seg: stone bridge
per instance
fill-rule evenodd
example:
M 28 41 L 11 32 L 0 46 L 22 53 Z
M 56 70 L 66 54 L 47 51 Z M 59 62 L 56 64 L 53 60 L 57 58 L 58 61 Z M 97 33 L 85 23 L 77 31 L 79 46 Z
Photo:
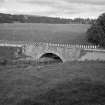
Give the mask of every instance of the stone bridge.
M 46 56 L 48 55 L 57 57 L 64 62 L 69 61 L 78 60 L 81 56 L 82 53 L 80 52 L 86 51 L 91 52 L 89 51 L 94 52 L 100 52 L 105 54 L 105 53 L 104 49 L 100 49 L 98 46 L 92 45 L 86 45 L 70 44 L 60 44 L 52 43 L 36 42 L 20 41 L 5 41 L 1 40 L 0 42 L 0 46 L 7 46 L 20 48 L 22 49 L 22 53 L 28 57 L 33 60 L 39 60 L 41 57 Z

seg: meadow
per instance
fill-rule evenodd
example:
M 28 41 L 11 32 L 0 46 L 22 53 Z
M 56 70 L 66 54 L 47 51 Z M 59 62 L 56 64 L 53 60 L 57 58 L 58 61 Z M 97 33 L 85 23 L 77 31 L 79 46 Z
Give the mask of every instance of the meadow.
M 90 61 L 92 62 L 68 62 L 61 64 L 48 65 L 44 66 L 39 65 L 35 66 L 29 65 L 11 65 L 9 64 L 4 66 L 0 64 L 0 105 L 105 105 L 105 62 L 94 62 Z
M 34 24 L 30 23 L 16 23 L 12 24 L 4 23 L 5 24 L 0 24 L 0 39 L 3 40 L 19 40 L 36 41 L 48 42 L 63 43 L 69 43 L 67 44 L 75 42 L 76 40 L 80 41 L 77 43 L 88 43 L 80 40 L 86 40 L 86 33 L 87 29 L 91 26 L 90 25 L 82 24 L 45 24 L 39 23 L 41 24 L 33 23 Z

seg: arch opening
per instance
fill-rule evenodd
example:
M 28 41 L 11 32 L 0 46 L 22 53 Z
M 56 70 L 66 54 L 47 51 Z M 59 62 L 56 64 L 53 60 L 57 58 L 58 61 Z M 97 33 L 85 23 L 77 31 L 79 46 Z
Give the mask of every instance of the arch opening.
M 57 55 L 53 53 L 46 53 L 42 55 L 39 59 L 40 62 L 49 63 L 60 63 L 64 61 Z

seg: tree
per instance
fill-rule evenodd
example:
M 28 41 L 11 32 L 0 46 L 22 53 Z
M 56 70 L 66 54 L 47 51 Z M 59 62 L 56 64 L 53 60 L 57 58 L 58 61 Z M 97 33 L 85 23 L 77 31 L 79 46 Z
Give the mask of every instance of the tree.
M 100 15 L 94 24 L 90 25 L 92 26 L 87 30 L 87 37 L 88 41 L 92 43 L 100 46 L 105 48 L 105 13 L 101 15 Z

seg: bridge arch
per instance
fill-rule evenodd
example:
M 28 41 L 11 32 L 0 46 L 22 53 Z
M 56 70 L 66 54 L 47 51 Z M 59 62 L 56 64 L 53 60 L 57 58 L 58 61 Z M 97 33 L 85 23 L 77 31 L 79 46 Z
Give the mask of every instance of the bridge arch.
M 40 59 L 45 60 L 45 59 L 48 60 L 55 61 L 53 60 L 60 62 L 64 62 L 62 57 L 55 53 L 51 52 L 46 52 L 41 54 L 40 54 L 38 58 L 40 61 Z

